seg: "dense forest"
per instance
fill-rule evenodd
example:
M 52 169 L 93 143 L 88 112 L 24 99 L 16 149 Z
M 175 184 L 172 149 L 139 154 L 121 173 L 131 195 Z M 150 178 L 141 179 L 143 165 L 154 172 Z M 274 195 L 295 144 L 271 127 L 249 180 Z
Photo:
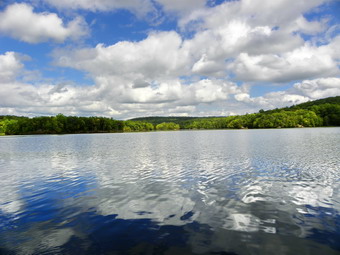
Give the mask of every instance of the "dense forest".
M 306 127 L 335 126 L 340 126 L 340 96 L 312 101 L 289 107 L 265 111 L 261 110 L 257 113 L 236 116 L 220 117 L 152 117 L 138 118 L 125 121 L 102 117 L 87 117 L 65 116 L 62 113 L 55 116 L 46 116 L 30 118 L 26 117 L 10 116 L 0 116 L 0 134 L 5 135 L 34 134 L 57 134 L 80 133 L 136 132 L 142 131 L 165 130 L 194 129 L 227 129 L 260 128 L 283 128 Z
M 181 129 L 225 129 L 230 128 L 234 129 L 249 128 L 283 128 L 306 127 L 333 126 L 340 126 L 340 96 L 336 96 L 304 103 L 284 108 L 269 110 L 267 111 L 261 110 L 257 113 L 236 116 L 220 117 L 149 117 L 132 119 L 131 121 L 142 121 L 152 123 L 154 126 L 164 122 L 172 122 L 178 124 Z

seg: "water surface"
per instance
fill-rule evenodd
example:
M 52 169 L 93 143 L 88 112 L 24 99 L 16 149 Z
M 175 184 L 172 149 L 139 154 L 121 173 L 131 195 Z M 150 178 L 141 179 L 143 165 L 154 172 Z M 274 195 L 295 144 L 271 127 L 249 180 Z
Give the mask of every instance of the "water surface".
M 340 254 L 340 128 L 317 128 L 313 129 L 187 131 L 173 132 L 28 136 L 9 136 L 0 138 L 0 254 L 253 254 Z

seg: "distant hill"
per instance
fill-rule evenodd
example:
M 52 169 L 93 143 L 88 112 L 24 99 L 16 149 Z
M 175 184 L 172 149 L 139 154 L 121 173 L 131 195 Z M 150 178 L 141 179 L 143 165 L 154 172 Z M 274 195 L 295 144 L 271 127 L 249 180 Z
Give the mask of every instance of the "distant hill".
M 268 114 L 283 111 L 288 111 L 307 110 L 315 112 L 315 113 L 323 119 L 323 125 L 326 126 L 340 126 L 340 96 L 336 96 L 334 97 L 330 97 L 322 99 L 311 101 L 288 107 L 266 111 L 262 112 Z
M 133 121 L 138 121 L 150 123 L 156 126 L 157 125 L 164 122 L 172 122 L 180 125 L 181 129 L 193 128 L 193 123 L 205 123 L 205 125 L 198 125 L 198 128 L 228 128 L 228 125 L 221 124 L 222 120 L 227 121 L 227 119 L 250 119 L 243 116 L 253 117 L 256 119 L 264 119 L 263 115 L 267 116 L 277 113 L 284 113 L 292 115 L 292 113 L 286 113 L 289 112 L 296 112 L 299 110 L 305 110 L 313 112 L 323 120 L 321 126 L 340 126 L 340 96 L 334 96 L 336 97 L 331 97 L 303 103 L 289 107 L 274 109 L 265 111 L 261 110 L 258 114 L 250 114 L 238 116 L 220 117 L 188 117 L 176 116 L 162 117 L 158 116 L 152 117 L 143 117 L 130 119 Z M 247 125 L 229 125 L 229 128 L 234 128 L 241 127 L 250 128 L 275 127 L 281 127 L 279 123 L 275 124 L 271 123 L 268 119 L 267 123 L 259 126 L 251 124 L 248 121 Z M 208 125 L 207 123 L 219 122 L 220 124 L 216 125 Z M 305 125 L 297 124 L 299 122 L 294 122 L 296 126 L 308 126 L 306 122 Z M 270 118 L 285 118 L 282 116 L 275 115 Z M 282 126 L 294 127 L 293 123 L 287 124 Z
M 324 118 L 331 114 L 331 123 L 328 118 L 325 124 L 330 125 L 340 126 L 340 124 L 337 120 L 337 115 L 340 119 L 340 112 L 337 110 L 340 105 L 340 95 L 335 97 L 330 97 L 313 101 L 311 101 L 304 103 L 287 107 L 270 110 L 264 111 L 260 111 L 261 114 L 267 114 L 276 113 L 284 111 L 308 110 L 316 112 L 320 117 Z M 203 117 L 193 117 L 171 116 L 167 117 L 161 116 L 155 116 L 153 117 L 144 117 L 129 119 L 132 121 L 136 121 L 147 122 L 152 124 L 157 125 L 164 122 L 173 122 L 180 125 L 182 129 L 186 125 L 195 121 L 212 120 L 221 119 L 226 117 L 217 116 Z M 332 120 L 335 119 L 335 121 Z
M 130 121 L 138 121 L 152 123 L 150 124 L 157 125 L 166 122 L 172 122 L 180 125 L 181 126 L 186 125 L 184 124 L 190 123 L 195 120 L 202 119 L 206 119 L 217 118 L 219 117 L 195 117 L 171 116 L 167 117 L 161 116 L 156 116 L 152 117 L 143 117 L 130 119 Z
M 329 97 L 327 98 L 310 101 L 303 103 L 295 105 L 288 107 L 286 107 L 274 109 L 264 111 L 262 112 L 269 113 L 275 112 L 283 110 L 287 111 L 291 110 L 304 109 L 308 110 L 312 108 L 313 106 L 317 106 L 326 104 L 335 105 L 340 105 L 340 96 L 337 96 L 333 97 Z
M 334 97 L 330 97 L 322 99 L 320 99 L 303 103 L 293 106 L 289 107 L 293 109 L 297 107 L 301 109 L 308 109 L 313 106 L 315 105 L 328 104 L 335 104 L 340 105 L 340 96 L 336 96 Z

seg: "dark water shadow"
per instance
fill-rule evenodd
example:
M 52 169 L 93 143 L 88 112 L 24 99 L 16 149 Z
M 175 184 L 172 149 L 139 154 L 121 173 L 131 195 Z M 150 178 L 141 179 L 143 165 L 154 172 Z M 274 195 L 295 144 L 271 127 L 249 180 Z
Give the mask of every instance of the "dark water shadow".
M 167 225 L 150 219 L 147 212 L 138 213 L 147 217 L 140 219 L 122 219 L 118 214 L 102 215 L 94 208 L 83 208 L 81 204 L 68 202 L 76 197 L 87 197 L 95 185 L 92 178 L 79 177 L 76 181 L 68 178 L 61 179 L 53 182 L 40 182 L 33 185 L 23 186 L 19 192 L 22 206 L 21 211 L 15 214 L 7 213 L 0 210 L 0 254 L 8 255 L 17 254 L 120 254 L 207 254 L 235 255 L 240 254 L 270 254 L 275 251 L 275 245 L 267 245 L 273 240 L 286 249 L 286 254 L 295 254 L 289 250 L 296 245 L 303 248 L 309 245 L 321 244 L 315 250 L 309 253 L 304 252 L 300 254 L 321 254 L 322 250 L 317 250 L 323 247 L 327 254 L 340 254 L 340 216 L 335 210 L 324 208 L 308 208 L 321 212 L 316 216 L 312 214 L 308 217 L 325 217 L 324 223 L 328 221 L 329 215 L 333 215 L 333 220 L 328 230 L 312 228 L 304 239 L 281 235 L 279 231 L 275 236 L 265 233 L 246 233 L 232 230 L 218 229 L 191 219 L 195 212 L 187 212 L 180 217 L 183 222 L 181 226 Z M 218 238 L 222 240 L 223 245 L 217 242 Z

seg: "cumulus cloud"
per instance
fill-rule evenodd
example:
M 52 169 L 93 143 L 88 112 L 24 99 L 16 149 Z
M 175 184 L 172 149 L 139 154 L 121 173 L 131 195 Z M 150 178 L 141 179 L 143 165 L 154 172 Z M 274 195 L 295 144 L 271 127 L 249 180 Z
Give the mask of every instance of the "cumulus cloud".
M 180 79 L 173 79 L 153 80 L 150 84 L 142 80 L 135 80 L 131 81 L 131 76 L 121 76 L 117 75 L 101 76 L 95 76 L 95 85 L 83 87 L 70 84 L 26 84 L 15 79 L 19 72 L 24 70 L 23 65 L 14 53 L 10 52 L 0 56 L 0 65 L 4 67 L 2 70 L 0 84 L 0 98 L 2 98 L 0 105 L 0 112 L 3 114 L 27 114 L 31 112 L 43 114 L 56 114 L 60 112 L 67 114 L 90 115 L 99 115 L 112 116 L 120 118 L 133 117 L 137 115 L 148 115 L 152 112 L 161 115 L 174 114 L 186 114 L 190 112 L 195 115 L 198 106 L 206 104 L 213 104 L 227 100 L 232 95 L 245 91 L 234 83 L 216 79 L 206 79 L 188 83 Z
M 293 91 L 298 93 L 311 99 L 315 99 L 329 97 L 337 95 L 340 95 L 340 78 L 332 77 L 330 78 L 323 78 L 312 80 L 305 80 L 301 82 L 294 84 Z
M 303 14 L 328 1 L 314 0 L 297 2 L 292 0 L 282 1 L 256 0 L 228 1 L 212 7 L 206 6 L 206 1 L 172 1 L 164 0 L 150 1 L 144 0 L 112 1 L 48 0 L 49 3 L 60 8 L 84 9 L 94 11 L 106 11 L 124 8 L 140 15 L 145 15 L 153 11 L 157 2 L 165 12 L 178 13 L 180 31 L 151 31 L 145 39 L 138 41 L 121 41 L 112 45 L 98 44 L 93 47 L 58 49 L 53 52 L 54 64 L 59 67 L 75 69 L 82 72 L 93 80 L 93 85 L 83 87 L 70 84 L 27 84 L 14 78 L 25 69 L 17 54 L 10 52 L 0 55 L 0 97 L 5 99 L 1 101 L 0 113 L 9 112 L 51 114 L 59 113 L 85 115 L 101 115 L 123 118 L 150 115 L 210 115 L 237 114 L 290 105 L 324 97 L 339 95 L 339 43 L 340 37 L 334 35 L 335 28 L 328 27 L 326 19 L 308 20 Z M 0 15 L 0 31 L 18 39 L 33 43 L 50 40 L 63 41 L 77 33 L 84 24 L 78 17 L 66 25 L 56 14 L 46 13 L 34 13 L 32 7 L 26 4 L 14 4 L 7 7 Z M 259 84 L 294 84 L 290 89 L 268 93 L 258 97 L 252 97 L 251 92 Z M 23 23 L 14 17 L 21 12 Z M 33 24 L 30 29 L 26 29 L 25 24 Z M 327 34 L 327 40 L 321 41 L 322 36 Z
M 179 24 L 183 28 L 194 21 L 201 21 L 200 28 L 214 28 L 222 26 L 227 22 L 228 23 L 233 20 L 241 20 L 250 22 L 255 26 L 265 26 L 263 25 L 279 26 L 285 28 L 295 29 L 296 27 L 297 19 L 301 19 L 302 14 L 324 3 L 329 2 L 328 0 L 321 0 L 301 1 L 297 3 L 293 0 L 278 1 L 262 0 L 243 0 L 241 1 L 226 1 L 223 3 L 212 8 L 208 8 L 196 10 L 185 16 L 180 20 Z M 307 26 L 309 22 L 303 24 L 298 22 L 298 24 Z M 295 24 L 293 28 L 291 24 Z
M 258 109 L 262 108 L 266 109 L 270 109 L 289 106 L 306 102 L 312 100 L 340 95 L 340 78 L 334 77 L 326 77 L 328 78 L 323 78 L 308 80 L 304 80 L 300 82 L 295 83 L 292 88 L 285 90 L 267 93 L 262 96 L 256 97 L 251 97 L 249 93 L 238 94 L 234 96 L 237 101 L 244 104 L 244 107 L 254 108 Z
M 206 0 L 185 0 L 187 1 L 179 0 L 156 0 L 158 3 L 162 5 L 164 10 L 167 12 L 181 12 L 179 13 L 191 11 L 195 9 L 200 9 L 204 7 L 206 3 Z
M 121 77 L 116 75 L 95 77 L 95 84 L 81 87 L 70 84 L 27 84 L 14 79 L 24 68 L 19 56 L 11 51 L 0 56 L 0 65 L 2 69 L 0 84 L 0 114 L 13 114 L 28 115 L 32 113 L 45 115 L 62 113 L 72 115 L 101 115 L 124 119 L 138 116 L 155 115 L 213 115 L 242 114 L 246 112 L 253 112 L 263 108 L 267 109 L 285 106 L 304 102 L 311 100 L 340 94 L 340 78 L 333 77 L 302 81 L 297 83 L 291 88 L 287 90 L 268 93 L 259 97 L 251 97 L 249 85 L 240 86 L 235 83 L 226 81 L 222 79 L 204 79 L 189 82 L 182 79 L 173 79 L 155 80 L 149 83 L 142 80 L 135 80 L 131 81 L 130 77 Z
M 20 59 L 19 55 L 13 52 L 7 52 L 3 55 L 0 55 L 0 83 L 6 82 L 13 81 L 17 75 L 18 71 L 22 69 L 23 65 L 20 60 Z
M 181 14 L 189 12 L 195 9 L 199 9 L 204 8 L 207 0 L 188 0 L 184 1 L 178 0 L 154 0 L 156 1 L 148 0 L 114 0 L 116 1 L 108 0 L 98 0 L 94 1 L 90 0 L 46 0 L 49 4 L 58 8 L 63 9 L 75 9 L 73 10 L 82 9 L 92 11 L 94 12 L 99 11 L 110 11 L 120 9 L 125 9 L 130 11 L 138 16 L 143 17 L 149 14 L 156 14 L 160 11 L 159 8 L 161 8 L 164 12 L 168 13 L 177 14 Z
M 152 9 L 151 1 L 147 0 L 114 0 L 116 1 L 108 0 L 95 0 L 97 1 L 89 0 L 45 0 L 50 4 L 56 7 L 64 9 L 84 9 L 92 11 L 108 11 L 118 9 L 126 9 L 141 13 L 146 13 Z
M 55 88 L 59 85 L 43 84 L 35 86 L 18 82 L 6 83 L 1 84 L 0 91 L 1 102 L 0 107 L 1 114 L 6 113 L 26 114 L 33 112 L 43 114 L 55 114 L 62 112 L 66 114 L 89 115 L 97 115 L 112 116 L 118 118 L 122 118 L 153 114 L 166 115 L 175 113 L 180 114 L 186 114 L 190 112 L 197 115 L 196 107 L 202 104 L 215 103 L 219 101 L 225 100 L 230 96 L 228 92 L 233 90 L 236 84 L 221 84 L 210 81 L 201 81 L 200 84 L 193 84 L 188 87 L 179 83 L 175 86 L 163 83 L 156 89 L 145 88 L 131 89 L 123 88 L 107 92 L 107 87 L 103 86 L 81 87 L 75 87 L 70 85 L 64 86 L 62 90 Z
M 266 2 L 265 11 L 252 1 L 239 1 L 227 2 L 212 8 L 202 8 L 187 15 L 182 19 L 180 24 L 188 24 L 192 21 L 201 20 L 200 27 L 192 38 L 187 39 L 175 31 L 150 33 L 146 39 L 136 42 L 122 41 L 113 45 L 106 46 L 99 43 L 95 48 L 87 48 L 69 52 L 59 52 L 55 62 L 59 65 L 85 71 L 93 77 L 112 76 L 118 76 L 130 79 L 131 84 L 137 80 L 151 86 L 154 80 L 173 79 L 183 76 L 204 76 L 214 78 L 226 78 L 233 75 L 237 81 L 278 83 L 295 81 L 301 79 L 335 76 L 340 74 L 339 70 L 338 51 L 333 40 L 322 46 L 307 42 L 296 32 L 316 34 L 325 30 L 325 23 L 321 21 L 309 21 L 304 18 L 302 13 L 315 7 L 325 1 L 315 0 L 307 3 L 300 3 L 295 10 L 285 10 L 289 19 L 282 15 L 274 15 L 273 11 L 286 7 L 293 2 L 288 1 Z M 165 6 L 169 1 L 162 1 Z M 132 85 L 136 87 L 141 85 Z
M 73 10 L 75 11 L 80 10 L 84 10 L 94 12 L 107 12 L 121 10 L 126 10 L 134 14 L 139 18 L 143 19 L 147 18 L 148 22 L 158 22 L 162 20 L 160 16 L 160 11 L 157 7 L 154 1 L 150 0 L 95 0 L 97 1 L 89 0 L 48 0 L 43 1 L 61 10 Z
M 322 47 L 318 48 L 305 45 L 292 51 L 281 55 L 274 54 L 258 55 L 250 55 L 242 52 L 230 66 L 231 70 L 236 74 L 238 79 L 245 81 L 256 81 L 279 82 L 287 82 L 295 80 L 304 79 L 309 77 L 330 76 L 339 74 L 338 64 L 327 51 Z
M 181 37 L 175 32 L 162 32 L 151 34 L 144 40 L 137 42 L 122 41 L 116 44 L 110 46 L 106 46 L 102 44 L 98 44 L 95 48 L 88 48 L 67 52 L 58 51 L 55 53 L 57 65 L 74 68 L 88 72 L 95 77 L 102 76 L 118 75 L 121 77 L 129 77 L 135 79 L 141 79 L 145 77 L 149 79 L 154 79 L 158 77 L 165 78 L 169 76 L 175 77 L 182 74 L 185 74 L 187 57 L 185 50 L 181 48 L 182 41 Z
M 78 17 L 71 21 L 66 26 L 63 22 L 55 13 L 35 13 L 32 6 L 24 3 L 16 3 L 8 6 L 4 11 L 0 13 L 0 32 L 16 39 L 30 43 L 34 43 L 45 42 L 51 40 L 57 42 L 62 42 L 69 38 L 76 39 L 85 35 L 89 32 L 86 23 L 82 17 Z
M 191 55 L 195 56 L 197 62 L 193 69 L 194 73 L 206 74 L 208 70 L 218 74 L 226 68 L 225 62 L 229 60 L 229 71 L 237 75 L 238 79 L 242 81 L 259 81 L 282 82 L 313 77 L 334 75 L 338 74 L 338 64 L 329 46 L 319 47 L 312 43 L 306 43 L 301 34 L 317 35 L 326 31 L 327 27 L 324 19 L 310 21 L 303 17 L 303 13 L 327 1 L 316 0 L 314 1 L 302 2 L 294 8 L 289 8 L 295 1 L 234 1 L 225 3 L 212 8 L 208 8 L 193 12 L 180 20 L 179 25 L 185 30 L 187 26 L 192 27 L 192 23 L 198 24 L 196 33 L 192 40 L 187 40 L 183 43 Z

